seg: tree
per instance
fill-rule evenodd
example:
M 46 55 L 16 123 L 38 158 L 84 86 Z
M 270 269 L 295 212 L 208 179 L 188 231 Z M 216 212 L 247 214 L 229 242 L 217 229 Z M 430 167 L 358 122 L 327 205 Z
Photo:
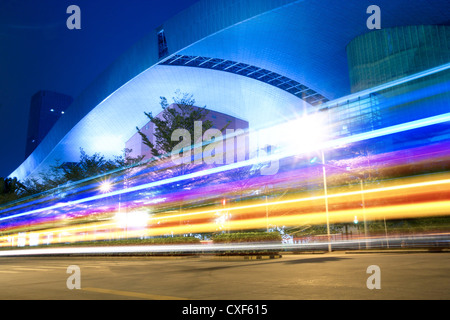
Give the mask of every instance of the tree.
M 99 176 L 121 171 L 128 166 L 139 163 L 142 157 L 133 158 L 128 155 L 132 151 L 125 148 L 123 156 L 115 156 L 113 160 L 104 158 L 106 157 L 97 152 L 92 155 L 89 155 L 80 147 L 80 160 L 77 162 L 65 163 L 61 164 L 58 162 L 54 165 L 50 167 L 50 171 L 40 175 L 43 183 L 42 189 L 48 190 L 70 182 L 74 182 Z
M 183 93 L 177 90 L 173 99 L 174 104 L 169 105 L 165 97 L 160 97 L 160 104 L 163 110 L 160 116 L 155 116 L 150 112 L 143 112 L 155 126 L 154 135 L 156 143 L 152 143 L 148 137 L 137 127 L 136 128 L 142 139 L 144 144 L 151 149 L 153 156 L 160 158 L 169 157 L 171 153 L 179 142 L 177 141 L 172 141 L 172 133 L 178 129 L 186 129 L 190 134 L 194 138 L 194 125 L 196 121 L 202 121 L 202 137 L 206 130 L 210 129 L 214 125 L 210 120 L 204 120 L 209 112 L 205 106 L 201 108 L 194 106 L 195 100 L 191 94 Z M 193 146 L 197 141 L 192 141 Z M 225 129 L 224 127 L 221 131 Z
M 20 182 L 17 178 L 6 178 L 0 177 L 0 204 L 6 203 L 18 199 L 24 194 L 28 191 L 25 185 Z
M 214 165 L 202 162 L 198 163 L 191 161 L 188 163 L 175 163 L 171 161 L 172 152 L 176 150 L 180 142 L 179 140 L 173 141 L 172 136 L 177 130 L 184 129 L 189 133 L 190 140 L 187 146 L 193 146 L 202 142 L 202 140 L 196 141 L 196 135 L 204 136 L 205 132 L 213 127 L 212 121 L 206 119 L 209 112 L 205 107 L 199 107 L 195 106 L 195 100 L 192 94 L 182 93 L 178 89 L 173 98 L 173 103 L 170 105 L 165 97 L 160 97 L 160 105 L 163 111 L 156 116 L 149 112 L 144 112 L 145 116 L 153 123 L 154 127 L 153 137 L 147 137 L 137 126 L 136 128 L 141 137 L 144 144 L 150 148 L 153 158 L 148 164 L 144 174 L 139 176 L 139 180 L 154 181 L 167 179 L 172 177 L 183 176 L 192 172 L 205 169 Z M 181 192 L 178 206 L 180 213 L 183 209 L 184 191 L 196 187 L 200 187 L 207 183 L 211 183 L 211 176 L 202 176 L 166 184 L 154 192 Z M 201 129 L 195 125 L 197 121 L 201 121 Z M 219 130 L 223 132 L 230 122 Z M 218 175 L 214 175 L 213 179 L 218 179 Z
M 191 138 L 195 136 L 196 131 L 200 132 L 199 128 L 195 128 L 195 121 L 201 121 L 201 133 L 202 137 L 207 130 L 213 127 L 212 121 L 206 119 L 209 112 L 205 107 L 196 107 L 194 98 L 192 94 L 182 93 L 177 89 L 173 98 L 173 103 L 170 105 L 165 97 L 160 97 L 160 104 L 163 111 L 155 116 L 150 112 L 143 112 L 154 126 L 154 144 L 137 126 L 136 128 L 142 139 L 143 143 L 149 147 L 154 157 L 148 164 L 148 168 L 153 168 L 140 178 L 148 181 L 152 181 L 164 179 L 176 176 L 180 176 L 212 166 L 203 162 L 199 163 L 194 163 L 194 161 L 187 163 L 176 164 L 170 161 L 173 152 L 180 143 L 180 141 L 172 141 L 172 134 L 178 129 L 182 129 L 187 130 Z M 194 179 L 184 180 L 164 187 L 168 189 L 177 189 L 181 190 L 195 185 L 199 186 L 206 182 L 210 181 L 210 177 L 202 177 Z M 202 142 L 191 139 L 190 144 L 192 148 L 197 143 Z M 224 131 L 229 123 L 219 130 Z
M 131 150 L 125 148 L 124 154 L 120 156 L 116 156 L 111 160 L 98 153 L 89 155 L 80 147 L 80 159 L 78 162 L 62 163 L 58 161 L 50 167 L 48 171 L 40 173 L 39 178 L 29 178 L 22 182 L 17 179 L 5 178 L 0 178 L 0 204 L 6 203 L 57 188 L 70 185 L 70 183 L 80 181 L 85 179 L 90 180 L 101 175 L 103 179 L 108 176 L 119 175 L 123 174 L 125 170 L 140 163 L 143 157 L 141 156 L 135 158 L 130 156 Z

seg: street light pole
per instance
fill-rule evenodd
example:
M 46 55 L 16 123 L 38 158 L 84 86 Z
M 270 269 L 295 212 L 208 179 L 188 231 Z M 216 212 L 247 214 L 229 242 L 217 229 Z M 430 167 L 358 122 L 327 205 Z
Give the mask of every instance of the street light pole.
M 369 245 L 368 241 L 367 228 L 366 222 L 365 207 L 364 189 L 363 186 L 363 179 L 360 177 L 358 177 L 360 180 L 361 193 L 362 203 L 363 218 L 364 226 L 364 230 L 366 242 L 366 249 L 368 249 Z
M 321 150 L 323 176 L 324 192 L 325 202 L 326 216 L 327 226 L 328 248 L 329 253 L 332 251 L 331 246 L 331 240 L 329 220 L 329 208 L 328 204 L 327 185 L 326 170 L 326 166 L 329 166 L 325 162 L 325 157 L 324 152 L 325 151 Z M 360 180 L 361 196 L 363 216 L 364 227 L 364 231 L 366 242 L 366 250 L 369 246 L 368 240 L 367 227 L 365 211 L 364 185 L 363 179 L 361 176 L 352 174 Z M 335 166 L 330 166 L 340 170 L 344 170 L 340 168 Z
M 322 164 L 323 177 L 324 191 L 325 204 L 326 216 L 327 231 L 328 245 L 328 251 L 330 252 L 332 251 L 331 244 L 330 228 L 329 221 L 329 213 L 328 202 L 327 187 L 327 183 L 325 163 L 325 157 L 324 152 L 325 151 L 321 150 Z
M 266 231 L 269 232 L 269 215 L 268 202 L 267 191 L 268 193 L 267 186 L 266 184 L 264 188 L 265 192 L 265 203 L 266 219 Z

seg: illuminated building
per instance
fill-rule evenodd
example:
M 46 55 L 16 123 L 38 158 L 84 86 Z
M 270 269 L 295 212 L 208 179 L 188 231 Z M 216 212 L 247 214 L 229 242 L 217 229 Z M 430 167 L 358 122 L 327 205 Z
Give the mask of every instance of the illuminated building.
M 90 154 L 98 152 L 108 156 L 120 155 L 126 141 L 136 133 L 136 126 L 142 128 L 148 122 L 142 112 L 159 112 L 157 103 L 160 96 L 171 97 L 176 90 L 193 94 L 198 104 L 207 106 L 216 111 L 247 121 L 250 129 L 261 128 L 286 121 L 319 110 L 326 111 L 334 125 L 332 136 L 350 136 L 361 132 L 441 113 L 448 95 L 448 69 L 434 75 L 440 79 L 434 82 L 409 82 L 404 95 L 397 89 L 365 94 L 363 89 L 419 72 L 448 62 L 448 1 L 380 1 L 376 4 L 381 8 L 381 30 L 369 30 L 366 24 L 369 1 L 347 1 L 336 6 L 335 1 L 254 0 L 225 1 L 221 0 L 202 0 L 167 21 L 129 49 L 77 97 L 33 153 L 9 176 L 24 179 L 39 173 L 59 159 L 64 162 L 78 161 L 80 147 Z M 380 60 L 365 60 L 357 55 L 387 51 L 388 55 Z M 428 98 L 418 98 L 423 104 L 404 100 L 416 89 L 415 94 L 420 95 L 420 88 Z M 386 47 L 378 46 L 378 38 L 390 39 Z M 420 45 L 420 29 L 425 33 L 426 45 Z M 398 60 L 411 62 L 411 68 L 397 64 Z M 365 74 L 373 83 L 361 79 Z M 382 148 L 393 143 L 380 144 Z M 392 107 L 382 105 L 392 103 Z

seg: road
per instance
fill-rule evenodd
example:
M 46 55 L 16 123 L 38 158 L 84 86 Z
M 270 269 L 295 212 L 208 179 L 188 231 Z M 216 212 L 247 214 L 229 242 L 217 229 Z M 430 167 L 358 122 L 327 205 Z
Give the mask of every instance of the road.
M 61 300 L 107 300 L 140 299 L 163 300 L 179 299 L 200 300 L 297 300 L 318 299 L 322 300 L 335 299 L 396 299 L 450 299 L 450 253 L 392 253 L 350 254 L 342 252 L 321 254 L 308 254 L 286 255 L 279 259 L 256 260 L 220 260 L 209 257 L 181 257 L 177 258 L 155 257 L 0 257 L 0 300 L 19 300 L 54 299 Z M 368 289 L 366 280 L 373 275 L 367 272 L 367 268 L 374 265 L 379 267 L 379 279 L 380 289 Z M 80 288 L 68 289 L 68 277 L 74 277 L 69 282 L 73 284 L 80 283 Z M 72 269 L 74 265 L 79 268 L 79 272 Z

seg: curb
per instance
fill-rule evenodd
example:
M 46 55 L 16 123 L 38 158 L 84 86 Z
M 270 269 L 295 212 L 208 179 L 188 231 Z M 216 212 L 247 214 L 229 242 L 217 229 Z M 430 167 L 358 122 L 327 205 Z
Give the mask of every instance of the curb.
M 405 254 L 412 253 L 449 253 L 450 249 L 390 249 L 392 250 L 387 249 L 385 250 L 361 250 L 349 251 L 345 251 L 346 254 L 361 254 L 382 253 L 401 253 Z
M 312 251 L 284 251 L 283 254 L 290 255 L 296 255 L 313 254 L 324 254 L 328 253 L 328 251 L 314 250 Z
M 240 255 L 214 256 L 203 256 L 202 258 L 210 260 L 262 260 L 277 259 L 282 258 L 282 255 L 276 254 L 278 255 Z

